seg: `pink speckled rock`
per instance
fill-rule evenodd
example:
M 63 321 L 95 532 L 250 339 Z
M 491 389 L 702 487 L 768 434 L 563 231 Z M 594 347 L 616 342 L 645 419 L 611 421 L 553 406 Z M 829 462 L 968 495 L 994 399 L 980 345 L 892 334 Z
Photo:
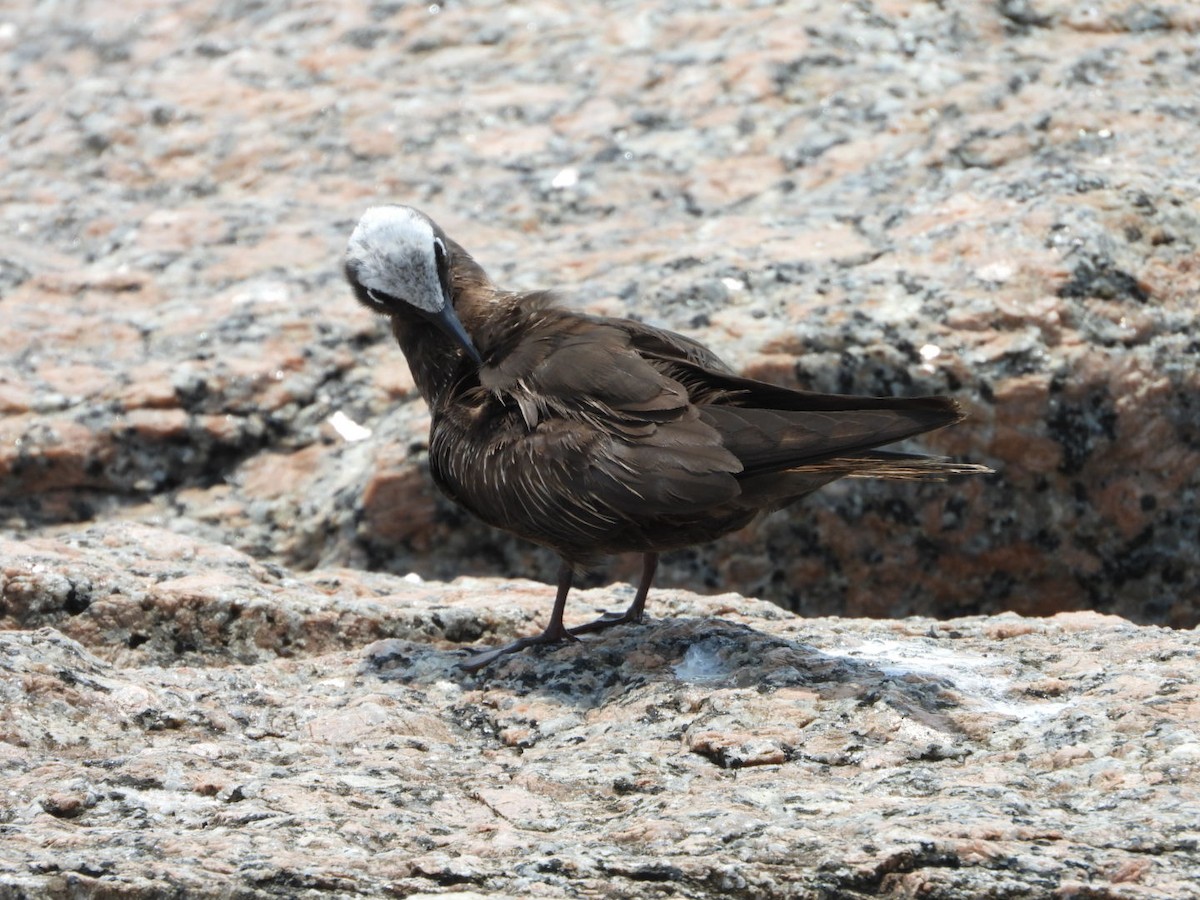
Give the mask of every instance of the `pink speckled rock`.
M 188 892 L 203 896 L 411 895 L 467 885 L 484 896 L 721 896 L 736 892 L 769 898 L 875 895 L 951 898 L 1023 893 L 1125 897 L 1192 897 L 1200 871 L 1193 845 L 1200 804 L 1200 745 L 1193 730 L 1200 701 L 1195 635 L 1088 613 L 902 621 L 796 617 L 760 600 L 661 590 L 652 605 L 655 619 L 567 646 L 517 655 L 476 676 L 457 669 L 468 641 L 498 642 L 535 629 L 547 613 L 552 588 L 523 581 L 464 578 L 449 585 L 339 569 L 300 574 L 259 564 L 228 548 L 142 526 L 108 524 L 62 537 L 0 544 L 3 612 L 23 630 L 0 631 L 1 885 L 28 895 Z M 628 603 L 624 588 L 578 592 L 569 614 L 582 619 Z

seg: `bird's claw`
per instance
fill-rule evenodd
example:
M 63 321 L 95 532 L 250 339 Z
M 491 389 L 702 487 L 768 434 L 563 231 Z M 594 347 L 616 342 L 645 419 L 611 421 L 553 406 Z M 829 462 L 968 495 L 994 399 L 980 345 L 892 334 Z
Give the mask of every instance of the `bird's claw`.
M 459 663 L 459 668 L 472 673 L 476 672 L 502 657 L 535 645 L 579 642 L 573 631 L 562 628 L 557 630 L 549 629 L 537 635 L 522 638 L 500 647 L 476 653 Z
M 597 619 L 585 624 L 568 629 L 569 634 L 573 636 L 595 632 L 626 623 L 639 623 L 643 617 L 639 614 L 634 615 L 628 610 L 621 613 L 605 612 Z

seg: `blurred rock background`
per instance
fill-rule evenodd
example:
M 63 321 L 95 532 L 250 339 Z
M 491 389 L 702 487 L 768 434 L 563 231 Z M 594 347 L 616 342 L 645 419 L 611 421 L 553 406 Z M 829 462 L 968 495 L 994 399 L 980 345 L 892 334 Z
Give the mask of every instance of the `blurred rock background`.
M 469 520 L 436 495 L 424 470 L 426 412 L 383 325 L 354 305 L 338 270 L 343 243 L 363 207 L 379 202 L 411 202 L 431 214 L 507 287 L 555 287 L 577 308 L 638 317 L 698 336 L 753 376 L 824 390 L 886 394 L 954 393 L 972 413 L 968 423 L 924 440 L 927 449 L 994 465 L 996 477 L 929 486 L 847 484 L 716 545 L 668 558 L 661 583 L 761 596 L 803 614 L 891 615 L 1092 609 L 1183 627 L 1197 623 L 1200 352 L 1196 270 L 1200 184 L 1191 150 L 1199 144 L 1200 11 L 1190 5 L 1011 3 L 610 4 L 603 13 L 563 3 L 42 3 L 4 16 L 0 239 L 0 507 L 7 532 L 27 535 L 106 518 L 131 519 L 205 537 L 294 568 L 336 564 L 446 577 L 461 573 L 553 577 L 553 559 Z M 596 581 L 633 577 L 636 560 L 616 560 Z

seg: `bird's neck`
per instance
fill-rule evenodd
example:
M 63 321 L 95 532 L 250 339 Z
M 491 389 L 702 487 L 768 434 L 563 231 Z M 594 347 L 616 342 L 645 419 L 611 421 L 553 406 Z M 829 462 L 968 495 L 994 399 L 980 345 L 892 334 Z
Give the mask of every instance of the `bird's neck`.
M 429 321 L 417 318 L 401 319 L 395 316 L 392 321 L 392 330 L 408 363 L 416 387 L 431 409 L 436 410 L 446 401 L 454 385 L 462 380 L 473 365 L 461 348 Z
M 550 293 L 517 294 L 497 290 L 486 274 L 462 248 L 447 239 L 451 249 L 451 296 L 456 315 L 487 365 L 496 365 L 510 352 L 525 332 L 525 325 L 555 303 Z M 432 410 L 437 411 L 459 391 L 479 384 L 478 370 L 458 344 L 429 320 L 414 312 L 392 315 L 392 330 L 408 361 L 416 386 Z
M 428 319 L 417 313 L 402 314 L 392 316 L 392 330 L 407 360 L 416 386 L 432 410 L 436 410 L 448 401 L 453 391 L 477 382 L 476 368 L 459 345 Z M 451 250 L 451 299 L 456 313 L 475 346 L 486 356 L 486 336 L 488 319 L 494 312 L 495 289 L 485 272 L 460 246 L 446 238 Z

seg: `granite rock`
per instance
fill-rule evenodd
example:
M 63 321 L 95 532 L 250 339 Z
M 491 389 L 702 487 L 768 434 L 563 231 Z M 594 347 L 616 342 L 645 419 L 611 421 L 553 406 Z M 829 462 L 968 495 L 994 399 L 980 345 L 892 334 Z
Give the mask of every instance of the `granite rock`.
M 22 535 L 117 517 L 207 538 L 290 567 L 374 567 L 447 579 L 461 573 L 553 578 L 554 559 L 464 517 L 431 489 L 424 470 L 425 410 L 384 327 L 354 305 L 337 267 L 347 233 L 365 205 L 395 200 L 422 205 L 509 287 L 555 287 L 578 309 L 641 317 L 700 337 L 749 374 L 789 384 L 881 394 L 954 393 L 972 412 L 969 423 L 927 438 L 925 448 L 994 465 L 997 476 L 945 485 L 834 487 L 738 536 L 663 561 L 662 584 L 759 595 L 801 613 L 889 616 L 1094 609 L 1187 628 L 1200 622 L 1197 491 L 1200 468 L 1200 373 L 1196 295 L 1197 219 L 1195 10 L 1130 2 L 913 4 L 611 4 L 602 17 L 564 3 L 299 7 L 279 2 L 110 6 L 85 0 L 66 18 L 56 4 L 9 11 L 0 23 L 0 62 L 8 88 L 0 119 L 0 526 Z M 636 560 L 615 560 L 592 583 L 635 576 Z
M 1085 612 L 1033 619 L 1011 614 L 943 620 L 800 619 L 762 600 L 668 590 L 655 595 L 653 622 L 611 630 L 575 645 L 520 654 L 474 676 L 455 667 L 467 654 L 460 640 L 505 640 L 546 614 L 552 589 L 528 582 L 467 578 L 439 585 L 383 574 L 302 575 L 270 570 L 229 548 L 142 526 L 104 525 L 68 536 L 4 544 L 3 597 L 24 630 L 0 631 L 0 897 L 351 897 L 355 896 L 620 897 L 1195 897 L 1200 883 L 1200 670 L 1196 635 Z M 579 591 L 569 612 L 580 619 L 629 601 L 624 590 Z

